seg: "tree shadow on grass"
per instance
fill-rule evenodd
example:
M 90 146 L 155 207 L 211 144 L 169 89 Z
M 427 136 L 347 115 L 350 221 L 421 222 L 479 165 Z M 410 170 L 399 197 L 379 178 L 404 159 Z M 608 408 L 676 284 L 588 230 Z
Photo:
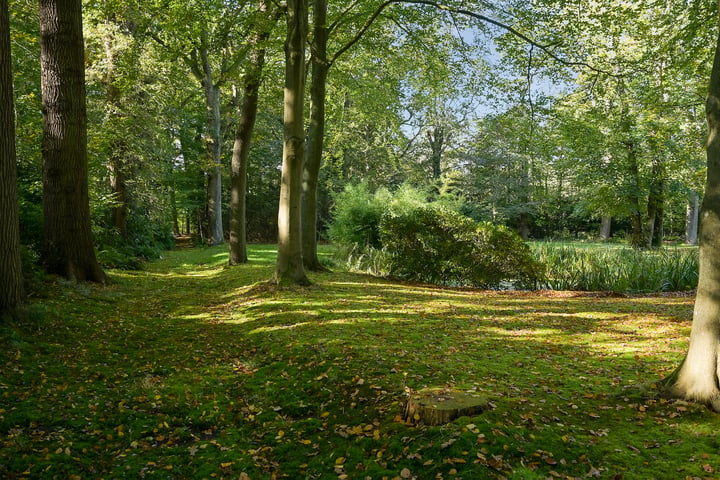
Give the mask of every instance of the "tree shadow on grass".
M 167 472 L 170 464 L 178 476 L 222 476 L 229 463 L 262 479 L 274 475 L 338 477 L 337 470 L 375 477 L 398 475 L 404 467 L 424 478 L 446 477 L 493 478 L 520 472 L 578 477 L 624 475 L 628 478 L 662 478 L 661 472 L 701 474 L 702 465 L 686 459 L 706 451 L 706 463 L 720 459 L 712 448 L 714 433 L 692 426 L 709 419 L 700 411 L 633 394 L 635 385 L 662 376 L 682 357 L 689 328 L 691 298 L 622 298 L 477 291 L 402 284 L 361 275 L 326 273 L 313 276 L 314 287 L 280 288 L 263 283 L 273 272 L 268 250 L 256 254 L 267 261 L 231 268 L 224 267 L 221 253 L 210 250 L 208 258 L 178 257 L 147 272 L 117 273 L 115 286 L 63 291 L 50 306 L 54 314 L 53 324 L 29 344 L 6 354 L 0 424 L 8 440 L 0 446 L 1 473 L 41 472 L 111 476 Z M 496 407 L 480 416 L 443 427 L 410 427 L 397 420 L 406 390 L 426 387 L 448 386 L 485 393 Z M 32 451 L 65 452 L 65 443 L 96 445 L 67 463 L 37 455 Z M 34 457 L 31 468 L 22 457 Z

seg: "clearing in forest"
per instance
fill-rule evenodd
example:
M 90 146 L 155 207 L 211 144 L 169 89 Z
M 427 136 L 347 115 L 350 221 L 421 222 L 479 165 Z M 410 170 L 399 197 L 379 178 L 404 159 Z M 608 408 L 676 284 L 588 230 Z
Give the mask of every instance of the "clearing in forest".
M 274 247 L 254 246 L 247 266 L 228 267 L 225 248 L 175 250 L 142 272 L 111 271 L 112 285 L 105 287 L 59 283 L 48 285 L 47 297 L 36 300 L 28 325 L 2 327 L 0 398 L 0 476 L 6 478 L 402 478 L 517 478 L 711 478 L 720 467 L 717 438 L 720 417 L 696 406 L 662 400 L 637 386 L 667 375 L 681 359 L 687 346 L 693 299 L 686 295 L 624 297 L 566 293 L 491 292 L 413 285 L 342 272 L 312 274 L 313 287 L 280 289 L 266 285 L 274 269 Z M 407 393 L 430 387 L 455 389 L 487 397 L 486 411 L 439 426 L 409 425 L 402 418 Z

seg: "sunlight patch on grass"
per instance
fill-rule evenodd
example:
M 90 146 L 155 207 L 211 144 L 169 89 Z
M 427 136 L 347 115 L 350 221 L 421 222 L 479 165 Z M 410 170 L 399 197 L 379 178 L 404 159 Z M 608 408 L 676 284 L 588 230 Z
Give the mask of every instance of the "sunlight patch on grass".
M 203 320 L 203 321 L 211 319 L 212 317 L 210 313 L 198 313 L 194 314 L 191 314 L 178 316 L 177 318 L 184 320 Z
M 250 334 L 267 333 L 282 330 L 289 330 L 305 326 L 316 325 L 315 323 L 307 322 L 300 322 L 286 325 L 282 325 L 270 326 L 256 328 L 248 332 Z
M 43 315 L 23 328 L 1 333 L 0 365 L 4 373 L 0 387 L 0 477 L 205 478 L 384 478 L 621 478 L 626 479 L 707 477 L 720 468 L 717 444 L 718 417 L 692 405 L 669 403 L 639 392 L 635 386 L 664 376 L 676 366 L 686 348 L 692 310 L 692 297 L 596 297 L 565 293 L 494 292 L 407 285 L 343 272 L 312 274 L 314 285 L 307 288 L 278 288 L 268 285 L 275 246 L 250 246 L 251 265 L 225 267 L 226 246 L 175 251 L 148 266 L 148 272 L 112 272 L 117 283 L 110 287 L 50 285 Z M 481 392 L 490 398 L 493 407 L 479 416 L 462 418 L 442 427 L 408 426 L 400 419 L 407 390 L 436 386 Z

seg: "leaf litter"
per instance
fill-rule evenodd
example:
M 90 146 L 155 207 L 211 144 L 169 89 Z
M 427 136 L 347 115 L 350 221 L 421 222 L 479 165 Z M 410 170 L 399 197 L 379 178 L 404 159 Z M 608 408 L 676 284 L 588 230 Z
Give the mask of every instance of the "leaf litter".
M 718 417 L 694 405 L 663 400 L 642 385 L 667 375 L 680 361 L 687 345 L 693 298 L 686 296 L 618 296 L 532 292 L 491 292 L 409 285 L 339 272 L 314 275 L 312 288 L 278 289 L 263 283 L 273 273 L 271 257 L 251 267 L 227 268 L 215 261 L 220 249 L 174 251 L 144 272 L 113 272 L 114 285 L 107 287 L 52 285 L 36 328 L 6 327 L 0 362 L 0 476 L 44 478 L 132 477 L 141 478 L 483 478 L 711 478 L 720 466 L 716 437 Z M 401 415 L 408 391 L 434 387 L 483 393 L 492 407 L 480 415 L 436 427 L 406 425 Z

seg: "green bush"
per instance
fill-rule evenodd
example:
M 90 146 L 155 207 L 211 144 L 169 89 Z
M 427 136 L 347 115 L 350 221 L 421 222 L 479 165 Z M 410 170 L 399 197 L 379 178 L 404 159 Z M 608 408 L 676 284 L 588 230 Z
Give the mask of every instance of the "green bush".
M 390 201 L 391 197 L 390 193 L 385 190 L 380 190 L 374 194 L 370 192 L 366 183 L 362 183 L 358 185 L 348 185 L 345 190 L 335 197 L 334 211 L 334 218 L 328 229 L 329 238 L 336 244 L 343 247 L 352 247 L 357 245 L 364 249 L 368 247 L 377 249 L 381 247 L 379 237 L 379 226 L 380 220 Z
M 504 281 L 523 287 L 532 287 L 541 275 L 541 266 L 532 257 L 530 250 L 520 237 L 506 228 L 487 223 L 479 224 L 457 212 L 441 205 L 405 203 L 401 205 L 393 205 L 380 220 L 380 241 L 390 255 L 390 274 L 402 278 L 446 285 L 466 285 L 487 288 L 499 288 Z

